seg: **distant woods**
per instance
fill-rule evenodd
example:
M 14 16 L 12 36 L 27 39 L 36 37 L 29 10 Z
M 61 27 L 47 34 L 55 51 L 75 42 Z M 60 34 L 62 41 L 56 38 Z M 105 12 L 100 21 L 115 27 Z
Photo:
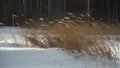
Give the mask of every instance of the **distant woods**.
M 0 0 L 1 1 L 0 4 L 0 22 L 4 22 L 6 25 L 10 25 L 15 22 L 22 22 L 26 21 L 30 19 L 38 19 L 42 17 L 48 20 L 51 20 L 56 18 L 60 18 L 64 16 L 65 12 L 65 0 Z
M 97 19 L 98 18 L 108 19 L 114 22 L 115 22 L 115 23 L 120 21 L 120 6 L 118 1 L 120 0 L 0 0 L 0 22 L 4 23 L 6 25 L 12 25 L 10 24 L 14 23 L 18 22 L 16 23 L 27 21 L 29 19 L 38 19 L 42 17 L 48 20 L 52 20 L 57 18 L 61 18 L 68 12 L 76 12 L 81 14 L 85 14 L 89 13 L 89 14 Z
M 92 16 L 96 18 L 99 18 L 108 19 L 114 22 L 116 22 L 120 21 L 120 4 L 119 0 L 66 0 L 67 2 L 66 3 L 68 12 L 69 11 L 76 11 L 82 14 L 84 14 L 88 13 Z

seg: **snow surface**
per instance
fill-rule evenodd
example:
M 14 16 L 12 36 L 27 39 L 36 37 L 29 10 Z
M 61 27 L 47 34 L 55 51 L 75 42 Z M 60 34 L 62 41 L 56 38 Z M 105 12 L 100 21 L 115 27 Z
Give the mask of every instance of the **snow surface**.
M 22 33 L 22 29 L 21 29 L 17 27 L 0 27 L 0 44 L 1 42 L 0 46 L 9 47 L 11 45 L 9 44 L 15 43 L 19 43 L 17 44 L 22 43 L 23 43 L 24 39 L 22 34 L 20 33 Z
M 52 48 L 50 49 L 45 49 L 39 50 L 31 49 L 27 50 L 29 49 L 23 50 L 11 50 L 13 51 L 9 50 L 5 49 L 6 50 L 0 50 L 0 68 L 120 68 L 120 63 L 118 62 L 113 62 L 115 61 L 110 62 L 109 60 L 103 59 L 99 57 L 89 57 L 86 55 L 85 57 L 85 55 L 81 53 L 79 57 L 80 58 L 75 58 L 71 55 L 65 52 L 66 51 L 61 51 L 61 50 L 56 48 Z
M 120 68 L 120 53 L 117 53 L 117 58 L 112 60 L 107 60 L 109 59 L 98 56 L 90 56 L 84 53 L 77 54 L 73 54 L 62 50 L 58 48 L 51 48 L 47 49 L 37 48 L 22 48 L 11 46 L 11 44 L 16 42 L 19 43 L 21 43 L 21 39 L 22 41 L 23 39 L 22 35 L 20 35 L 21 33 L 21 29 L 20 29 L 16 27 L 4 27 L 0 28 L 0 68 Z M 120 47 L 120 43 L 119 41 L 115 41 L 114 44 L 116 44 L 118 47 L 119 48 L 118 51 L 119 52 Z M 14 38 L 14 36 L 18 37 L 15 39 Z M 16 40 L 17 39 L 17 41 Z

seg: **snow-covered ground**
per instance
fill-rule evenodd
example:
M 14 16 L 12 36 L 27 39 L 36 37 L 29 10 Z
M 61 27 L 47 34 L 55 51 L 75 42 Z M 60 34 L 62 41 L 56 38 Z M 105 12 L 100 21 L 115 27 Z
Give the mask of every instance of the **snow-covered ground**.
M 20 44 L 18 43 L 23 43 L 24 39 L 22 36 L 22 32 L 21 34 L 22 31 L 23 30 L 17 27 L 0 27 L 0 46 L 9 47 L 10 45 L 13 46 L 11 44 L 15 43 Z
M 88 54 L 81 53 L 77 55 L 78 54 L 73 54 L 62 50 L 58 48 L 50 48 L 46 49 L 38 48 L 26 48 L 16 47 L 12 46 L 12 43 L 18 42 L 16 43 L 21 43 L 25 40 L 24 39 L 21 34 L 21 32 L 22 30 L 16 27 L 3 27 L 1 28 L 0 29 L 0 68 L 120 68 L 120 53 L 118 53 L 117 54 L 117 58 L 112 60 L 107 60 L 109 59 L 98 56 L 93 56 L 95 57 L 91 56 L 87 55 Z M 118 52 L 119 52 L 120 47 L 119 46 L 120 46 L 120 42 L 119 41 L 115 41 L 114 44 L 117 44 L 118 48 L 119 47 Z M 17 38 L 14 38 L 15 37 Z
M 8 49 L 0 50 L 0 68 L 120 68 L 120 63 L 118 62 L 115 63 L 114 61 L 111 62 L 105 59 L 100 58 L 102 59 L 98 58 L 100 57 L 88 57 L 87 55 L 85 56 L 84 54 L 80 54 L 79 58 L 75 58 L 71 55 L 70 55 L 64 51 L 62 51 L 56 48 L 53 48 L 49 49 L 38 49 L 40 50 L 31 49 L 27 50 L 29 49 L 23 50 L 24 49 L 19 50 L 15 49 L 17 50 L 10 50 Z

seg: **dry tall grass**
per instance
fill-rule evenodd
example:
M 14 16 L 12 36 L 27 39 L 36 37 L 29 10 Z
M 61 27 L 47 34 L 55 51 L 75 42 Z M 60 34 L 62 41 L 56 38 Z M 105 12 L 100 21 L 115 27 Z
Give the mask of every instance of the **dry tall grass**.
M 50 23 L 52 22 L 52 24 L 46 24 L 43 23 L 40 25 L 42 30 L 48 31 L 42 35 L 48 40 L 46 40 L 48 44 L 47 47 L 49 44 L 49 47 L 57 47 L 66 49 L 72 51 L 76 50 L 80 52 L 83 51 L 89 54 L 94 56 L 99 55 L 104 56 L 108 58 L 112 58 L 114 55 L 115 57 L 115 55 L 112 50 L 111 51 L 110 45 L 107 44 L 104 40 L 108 39 L 109 40 L 112 38 L 108 37 L 103 37 L 103 35 L 119 35 L 120 33 L 119 28 L 120 30 L 120 26 L 118 24 L 116 25 L 108 22 L 108 23 L 103 22 L 105 21 L 95 20 L 94 18 L 85 16 L 83 15 L 78 15 L 78 16 L 71 13 L 67 13 L 69 14 L 64 18 L 60 20 L 51 21 Z M 37 45 L 39 47 L 45 47 L 46 45 L 41 41 L 40 41 L 34 37 L 26 37 L 33 45 Z M 97 38 L 96 35 L 99 35 Z

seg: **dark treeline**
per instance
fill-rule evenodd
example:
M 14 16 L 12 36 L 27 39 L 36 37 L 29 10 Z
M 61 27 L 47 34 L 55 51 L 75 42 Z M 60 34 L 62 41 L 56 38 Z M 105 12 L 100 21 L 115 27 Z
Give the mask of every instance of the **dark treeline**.
M 108 19 L 109 19 L 115 23 L 119 21 L 120 21 L 120 9 L 119 0 L 89 0 L 91 1 L 90 4 L 91 2 L 90 7 L 90 12 L 92 16 L 97 17 Z
M 37 19 L 39 19 L 37 18 L 43 17 L 47 19 L 47 20 L 51 20 L 56 18 L 60 18 L 64 16 L 65 11 L 65 7 L 64 3 L 65 5 L 65 0 L 0 0 L 0 22 L 4 22 L 6 26 L 7 25 L 10 25 L 16 22 L 18 23 L 26 21 L 29 19 L 34 19 L 32 20 Z
M 112 21 L 116 22 L 120 21 L 120 8 L 119 3 L 118 1 L 120 0 L 0 0 L 0 22 L 2 22 L 6 24 L 7 25 L 9 25 L 14 22 L 20 22 L 27 21 L 29 19 L 37 19 L 41 17 L 43 17 L 47 19 L 53 19 L 60 18 L 64 16 L 65 12 L 72 12 L 74 11 L 82 14 L 86 14 L 88 13 L 92 16 L 96 18 L 100 18 L 109 19 Z
M 120 5 L 119 0 L 66 0 L 67 2 L 66 3 L 67 7 L 66 5 L 68 11 L 73 11 L 73 10 L 78 12 L 81 13 L 85 14 L 88 13 L 92 16 L 96 18 L 99 18 L 108 19 L 114 22 L 116 22 L 120 21 Z

